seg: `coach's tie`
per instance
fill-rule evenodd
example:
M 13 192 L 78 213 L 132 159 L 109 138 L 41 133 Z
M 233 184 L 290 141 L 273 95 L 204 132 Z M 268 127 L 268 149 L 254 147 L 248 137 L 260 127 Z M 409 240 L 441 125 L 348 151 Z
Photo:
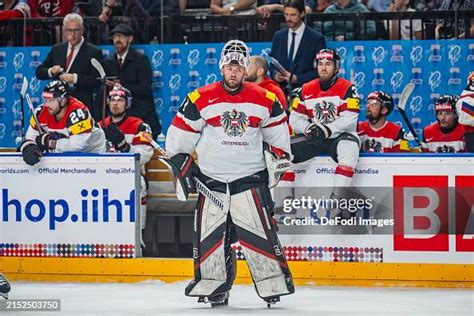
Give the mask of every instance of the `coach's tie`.
M 118 59 L 119 68 L 122 68 L 123 62 L 123 60 L 120 56 Z
M 295 42 L 296 32 L 292 32 L 292 37 L 290 47 L 290 49 L 288 57 L 288 69 L 286 69 L 290 72 L 292 72 L 293 57 L 295 48 Z
M 71 63 L 75 48 L 76 47 L 72 46 L 70 47 L 70 51 L 68 55 L 67 56 L 65 68 L 67 72 L 68 71 L 70 63 Z

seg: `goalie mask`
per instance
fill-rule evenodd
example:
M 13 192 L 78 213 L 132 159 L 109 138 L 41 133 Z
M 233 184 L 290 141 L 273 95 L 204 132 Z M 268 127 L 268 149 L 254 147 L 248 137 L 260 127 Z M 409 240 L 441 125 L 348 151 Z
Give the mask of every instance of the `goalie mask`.
M 250 53 L 249 49 L 245 43 L 239 40 L 229 40 L 224 46 L 222 50 L 220 59 L 219 64 L 219 69 L 222 69 L 224 65 L 233 64 L 240 65 L 246 69 L 250 66 Z

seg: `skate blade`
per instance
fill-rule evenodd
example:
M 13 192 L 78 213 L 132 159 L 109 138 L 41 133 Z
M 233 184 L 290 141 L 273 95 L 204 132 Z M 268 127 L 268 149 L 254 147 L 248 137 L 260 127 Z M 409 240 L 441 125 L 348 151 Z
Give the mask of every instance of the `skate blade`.
M 277 298 L 273 298 L 269 300 L 266 300 L 267 304 L 267 308 L 269 308 L 273 305 L 274 305 L 278 302 L 280 302 L 280 298 L 279 297 Z
M 221 307 L 228 306 L 229 295 L 228 293 L 224 296 L 223 296 L 221 300 L 209 300 L 209 298 L 207 297 L 199 297 L 198 299 L 198 303 L 203 303 L 207 304 L 210 303 L 213 308 L 217 307 Z
M 8 299 L 8 293 L 0 293 L 0 297 L 3 297 L 4 299 Z

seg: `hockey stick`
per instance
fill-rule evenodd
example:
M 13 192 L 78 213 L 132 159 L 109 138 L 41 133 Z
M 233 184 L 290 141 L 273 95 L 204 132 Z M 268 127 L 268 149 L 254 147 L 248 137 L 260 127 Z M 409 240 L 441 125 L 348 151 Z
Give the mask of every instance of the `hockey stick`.
M 225 211 L 229 209 L 230 202 L 228 200 L 224 201 L 212 191 L 201 181 L 196 177 L 192 177 L 195 182 L 197 191 L 202 194 L 208 199 L 216 205 L 220 210 Z M 166 165 L 169 169 L 174 178 L 172 167 L 169 161 L 169 156 L 165 149 L 164 149 L 150 136 L 146 133 L 143 133 L 143 137 L 145 137 L 151 143 L 153 147 L 159 151 L 160 155 L 158 159 Z M 184 192 L 176 192 L 177 196 L 180 201 L 185 201 Z M 181 185 L 176 185 L 177 191 L 178 191 Z
M 20 94 L 21 95 L 20 102 L 20 131 L 22 144 L 25 140 L 25 136 L 24 121 L 25 114 L 24 113 L 24 102 L 26 91 L 28 87 L 28 81 L 25 76 L 24 78 L 23 76 L 23 80 L 21 89 Z
M 91 62 L 92 66 L 96 69 L 99 74 L 101 80 L 103 85 L 102 105 L 102 122 L 105 118 L 106 114 L 106 96 L 107 92 L 106 81 L 107 79 L 105 71 L 103 67 L 97 59 L 93 58 L 92 57 Z
M 413 91 L 416 85 L 410 82 L 406 85 L 401 94 L 397 107 L 403 119 L 409 130 L 412 134 L 416 142 L 422 147 L 423 147 L 423 145 L 419 139 L 419 138 L 407 116 L 406 111 L 405 109 L 408 102 L 408 100 Z
M 30 97 L 29 94 L 26 94 L 25 97 L 29 108 L 32 116 L 34 120 L 37 127 L 39 133 L 41 134 L 45 133 L 44 132 L 37 117 L 35 109 L 33 105 Z

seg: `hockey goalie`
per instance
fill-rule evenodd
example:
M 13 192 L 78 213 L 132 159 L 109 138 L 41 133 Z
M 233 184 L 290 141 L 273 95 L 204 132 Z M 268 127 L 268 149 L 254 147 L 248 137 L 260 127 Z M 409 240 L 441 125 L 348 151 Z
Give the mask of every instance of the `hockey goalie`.
M 219 65 L 224 80 L 201 87 L 188 94 L 173 120 L 167 134 L 166 149 L 172 163 L 179 171 L 179 175 L 186 181 L 175 181 L 185 187 L 178 190 L 187 193 L 195 191 L 193 183 L 196 178 L 221 199 L 229 202 L 220 207 L 204 194 L 199 194 L 194 221 L 194 278 L 184 291 L 187 296 L 198 297 L 198 302 L 210 302 L 212 306 L 227 305 L 230 291 L 236 272 L 235 254 L 231 247 L 232 243 L 239 241 L 250 269 L 257 293 L 269 305 L 279 301 L 280 296 L 294 293 L 292 277 L 276 233 L 276 226 L 273 216 L 273 203 L 269 188 L 275 185 L 283 173 L 289 168 L 290 146 L 286 114 L 274 94 L 252 83 L 243 81 L 249 62 L 249 49 L 243 41 L 233 40 L 226 43 L 221 53 Z M 191 154 L 197 152 L 199 167 L 194 163 Z

